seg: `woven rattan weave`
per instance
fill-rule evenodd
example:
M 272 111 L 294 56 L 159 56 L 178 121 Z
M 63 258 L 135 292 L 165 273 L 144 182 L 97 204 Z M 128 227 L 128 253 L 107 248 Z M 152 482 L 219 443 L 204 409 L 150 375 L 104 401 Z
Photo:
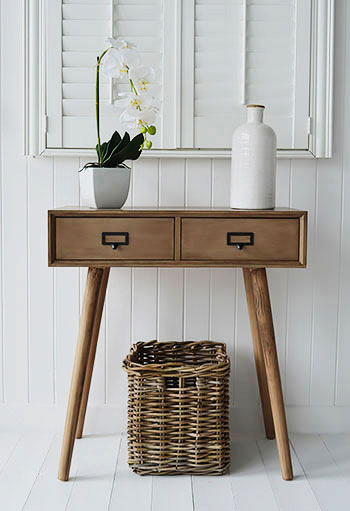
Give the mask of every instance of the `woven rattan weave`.
M 222 474 L 228 469 L 230 456 L 229 413 L 229 382 L 230 364 L 225 344 L 211 341 L 185 342 L 161 342 L 151 341 L 134 344 L 122 367 L 128 374 L 128 434 L 129 464 L 133 471 L 139 474 Z

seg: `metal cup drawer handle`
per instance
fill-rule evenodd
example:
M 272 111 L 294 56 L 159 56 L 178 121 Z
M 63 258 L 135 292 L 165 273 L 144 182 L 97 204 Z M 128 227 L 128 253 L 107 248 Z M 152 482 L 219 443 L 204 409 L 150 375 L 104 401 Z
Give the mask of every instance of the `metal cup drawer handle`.
M 254 245 L 254 233 L 250 232 L 227 232 L 227 245 L 230 246 L 235 246 L 238 250 L 242 250 L 245 246 Z
M 115 250 L 121 245 L 128 245 L 129 243 L 129 233 L 127 232 L 102 232 L 102 245 L 107 245 L 111 246 L 113 250 Z M 118 236 L 119 238 L 121 237 L 125 238 L 121 241 L 117 240 L 115 241 L 106 239 L 107 237 L 109 238 L 113 236 Z

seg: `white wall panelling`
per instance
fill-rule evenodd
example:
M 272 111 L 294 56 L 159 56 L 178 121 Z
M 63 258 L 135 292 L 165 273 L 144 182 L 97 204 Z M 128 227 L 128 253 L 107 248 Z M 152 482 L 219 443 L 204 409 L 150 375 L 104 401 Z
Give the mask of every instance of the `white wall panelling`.
M 79 203 L 77 169 L 85 160 L 73 157 L 28 158 L 21 156 L 22 104 L 22 41 L 12 30 L 8 20 L 20 26 L 23 19 L 22 2 L 1 3 L 1 274 L 1 300 L 0 401 L 5 404 L 0 419 L 0 427 L 18 419 L 19 414 L 31 424 L 43 422 L 45 408 L 53 421 L 62 422 L 73 360 L 85 270 L 47 268 L 46 211 L 48 207 Z M 269 277 L 283 383 L 291 428 L 310 431 L 350 429 L 350 373 L 349 368 L 350 302 L 349 243 L 350 221 L 350 150 L 348 140 L 350 129 L 350 67 L 348 55 L 350 26 L 350 7 L 345 0 L 336 3 L 335 157 L 330 160 L 279 160 L 277 172 L 277 204 L 307 209 L 309 213 L 308 266 L 307 270 L 269 270 Z M 95 409 L 102 416 L 122 418 L 125 426 L 126 376 L 119 367 L 132 342 L 141 339 L 189 339 L 208 338 L 226 341 L 232 362 L 231 399 L 236 427 L 256 428 L 255 421 L 261 418 L 257 408 L 258 396 L 242 277 L 240 270 L 222 269 L 140 269 L 112 268 L 92 387 L 91 402 L 98 406 L 87 413 L 97 428 L 99 424 Z M 142 206 L 227 206 L 229 201 L 230 163 L 228 159 L 159 158 L 148 156 L 135 163 L 128 205 Z M 113 413 L 117 406 L 122 406 L 122 412 Z
M 350 270 L 349 266 L 350 244 L 350 203 L 349 199 L 350 195 L 350 173 L 348 169 L 350 168 L 350 148 L 348 143 L 350 130 L 350 96 L 345 87 L 350 83 L 350 66 L 346 65 L 344 72 L 344 116 L 343 133 L 339 134 L 338 147 L 343 153 L 342 178 L 342 221 L 340 226 L 341 234 L 339 280 L 339 306 L 338 310 L 339 314 L 338 333 L 338 347 L 336 373 L 336 404 L 341 405 L 346 405 L 350 403 L 350 386 L 347 381 L 349 370 L 346 362 L 349 358 L 350 319 L 348 313 L 350 309 Z M 349 61 L 350 35 L 349 30 L 346 30 L 344 43 L 345 49 L 344 61 Z M 349 13 L 347 18 L 349 21 Z
M 184 339 L 184 300 L 185 270 L 179 268 L 174 270 L 164 268 L 159 270 L 158 319 L 159 330 L 158 334 L 160 340 L 179 340 Z M 159 206 L 169 205 L 182 208 L 185 204 L 186 187 L 185 183 L 185 160 L 180 160 L 178 166 L 176 158 L 167 160 L 159 160 L 159 172 L 158 176 L 159 182 L 158 190 L 159 194 Z
M 12 2 L 5 7 L 2 3 L 1 10 L 1 91 L 2 98 L 1 117 L 2 198 L 2 273 L 3 347 L 3 370 L 4 400 L 8 402 L 26 403 L 28 399 L 28 363 L 29 359 L 28 340 L 28 263 L 27 182 L 28 160 L 21 155 L 21 134 L 23 129 L 21 108 L 22 88 L 22 72 L 20 64 L 22 48 L 20 39 L 10 27 L 9 19 L 18 20 L 16 25 L 21 26 L 23 5 L 19 2 Z M 6 68 L 6 74 L 2 71 Z
M 338 343 L 339 307 L 339 275 L 342 211 L 343 135 L 344 131 L 344 103 L 347 93 L 344 88 L 345 82 L 344 76 L 346 61 L 345 35 L 349 26 L 340 21 L 350 7 L 341 2 L 337 7 L 337 38 L 335 42 L 335 73 L 334 93 L 336 99 L 334 113 L 334 156 L 331 161 L 319 161 L 317 167 L 316 197 L 315 250 L 311 261 L 314 271 L 313 292 L 314 290 L 312 352 L 310 398 L 310 403 L 317 405 L 326 405 L 335 400 L 336 364 Z M 324 343 L 324 338 L 333 340 L 333 343 Z M 322 272 L 322 278 L 319 277 Z
M 53 338 L 54 346 L 54 356 L 55 380 L 54 384 L 55 394 L 55 402 L 60 404 L 65 403 L 68 394 L 74 354 L 74 347 L 78 331 L 79 305 L 79 268 L 66 268 L 61 271 L 54 269 L 54 293 L 53 298 L 54 302 L 53 306 L 54 312 L 54 334 Z M 79 188 L 77 172 L 73 170 L 79 168 L 79 158 L 57 159 L 54 160 L 54 181 L 53 185 L 54 205 L 55 207 L 60 205 L 64 202 L 68 204 L 79 204 Z
M 46 213 L 53 205 L 53 170 L 54 160 L 48 161 L 38 158 L 31 158 L 28 162 L 28 174 L 27 191 L 28 197 L 27 218 L 28 240 L 28 296 L 28 313 L 29 317 L 28 330 L 29 401 L 41 403 L 54 400 L 54 364 L 53 321 L 54 307 L 52 303 L 53 299 L 53 282 L 54 272 L 47 267 L 47 255 L 42 248 L 47 242 L 47 222 Z M 43 303 L 50 303 L 50 307 L 43 312 Z M 21 320 L 16 316 L 15 321 Z
M 286 399 L 292 405 L 309 405 L 311 355 L 313 331 L 313 278 L 313 268 L 315 237 L 316 176 L 317 176 L 316 162 L 310 162 L 306 174 L 303 162 L 293 162 L 291 173 L 291 207 L 300 208 L 302 203 L 304 208 L 308 210 L 308 267 L 301 275 L 293 270 L 289 271 L 288 284 L 287 331 L 286 368 Z M 303 320 L 299 321 L 302 316 Z

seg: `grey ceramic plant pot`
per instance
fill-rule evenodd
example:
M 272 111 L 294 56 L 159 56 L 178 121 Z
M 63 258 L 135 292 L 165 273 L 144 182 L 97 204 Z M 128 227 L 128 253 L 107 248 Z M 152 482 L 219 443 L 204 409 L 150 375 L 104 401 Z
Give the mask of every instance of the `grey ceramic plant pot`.
M 106 209 L 120 209 L 124 204 L 128 195 L 130 185 L 131 169 L 123 167 L 110 168 L 100 167 L 89 167 L 79 171 L 79 181 L 83 205 L 91 208 Z

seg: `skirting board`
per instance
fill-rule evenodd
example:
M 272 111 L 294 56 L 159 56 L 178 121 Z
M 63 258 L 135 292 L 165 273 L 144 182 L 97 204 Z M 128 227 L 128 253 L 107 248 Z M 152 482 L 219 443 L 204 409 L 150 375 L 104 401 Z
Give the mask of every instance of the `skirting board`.
M 315 406 L 311 407 L 287 407 L 287 415 L 289 433 L 327 434 L 350 432 L 350 406 Z M 0 405 L 0 431 L 52 430 L 59 431 L 63 430 L 66 409 L 61 405 L 55 405 L 47 406 L 30 404 L 32 405 Z M 127 410 L 123 407 L 104 405 L 92 405 L 88 407 L 84 434 L 94 434 L 98 433 L 105 434 L 126 431 Z M 231 432 L 236 433 L 258 433 L 263 432 L 263 425 L 261 409 L 257 408 L 231 408 Z

